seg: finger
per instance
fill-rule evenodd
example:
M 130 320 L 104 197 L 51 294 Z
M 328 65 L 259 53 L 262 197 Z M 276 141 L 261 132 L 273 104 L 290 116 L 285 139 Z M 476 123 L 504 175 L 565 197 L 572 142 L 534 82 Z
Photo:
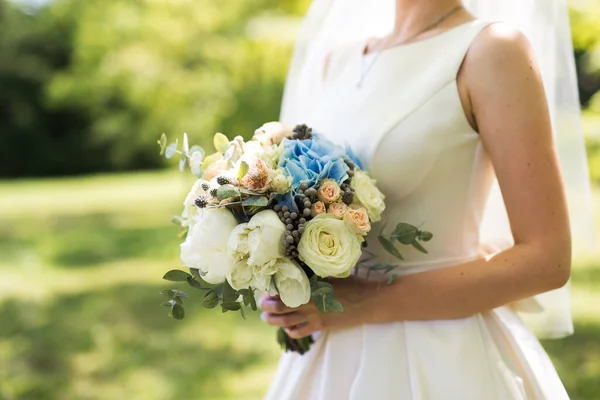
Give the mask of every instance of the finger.
M 269 299 L 261 300 L 261 306 L 262 310 L 268 313 L 273 314 L 286 314 L 298 311 L 297 309 L 293 309 L 286 306 L 281 300 L 268 298 Z
M 287 334 L 293 339 L 298 339 L 309 336 L 318 331 L 314 325 L 310 323 L 305 324 L 301 324 L 291 328 L 286 329 Z
M 278 326 L 284 328 L 290 328 L 303 323 L 307 321 L 306 316 L 301 313 L 297 312 L 286 314 L 276 314 L 264 313 L 264 320 L 269 324 L 274 326 Z

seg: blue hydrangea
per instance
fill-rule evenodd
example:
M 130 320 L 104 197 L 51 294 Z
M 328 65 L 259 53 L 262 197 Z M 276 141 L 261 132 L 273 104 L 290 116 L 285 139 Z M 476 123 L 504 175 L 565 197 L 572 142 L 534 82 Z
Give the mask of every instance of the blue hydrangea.
M 295 193 L 301 183 L 306 183 L 308 187 L 312 187 L 322 180 L 327 178 L 334 179 L 339 185 L 348 178 L 347 172 L 348 167 L 342 158 L 347 154 L 344 148 L 335 144 L 323 137 L 317 134 L 313 134 L 312 139 L 300 140 L 293 140 L 285 139 L 283 142 L 284 148 L 284 152 L 280 159 L 279 167 L 283 169 L 287 175 L 292 177 L 292 188 Z

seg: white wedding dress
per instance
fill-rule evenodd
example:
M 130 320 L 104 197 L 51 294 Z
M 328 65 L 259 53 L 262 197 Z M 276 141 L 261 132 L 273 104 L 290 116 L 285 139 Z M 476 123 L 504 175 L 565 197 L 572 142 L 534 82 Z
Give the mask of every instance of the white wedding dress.
M 422 254 L 407 247 L 401 249 L 406 261 L 400 263 L 397 274 L 408 274 L 452 265 L 481 257 L 479 228 L 486 199 L 494 176 L 490 161 L 477 134 L 467 122 L 457 90 L 456 76 L 465 55 L 474 38 L 487 24 L 480 21 L 472 21 L 425 40 L 385 50 L 379 57 L 360 87 L 362 43 L 342 48 L 333 54 L 328 67 L 325 90 L 315 113 L 305 122 L 335 142 L 350 144 L 385 194 L 387 207 L 383 220 L 393 224 L 401 221 L 414 224 L 434 233 L 434 239 L 426 244 L 429 254 Z M 463 319 L 399 322 L 323 332 L 307 354 L 284 353 L 273 383 L 267 395 L 268 400 L 388 400 L 464 400 L 569 399 L 551 362 L 537 339 L 524 325 L 509 306 Z M 377 240 L 370 239 L 369 247 L 388 262 L 398 262 L 377 247 Z M 372 230 L 378 232 L 380 227 L 377 223 Z

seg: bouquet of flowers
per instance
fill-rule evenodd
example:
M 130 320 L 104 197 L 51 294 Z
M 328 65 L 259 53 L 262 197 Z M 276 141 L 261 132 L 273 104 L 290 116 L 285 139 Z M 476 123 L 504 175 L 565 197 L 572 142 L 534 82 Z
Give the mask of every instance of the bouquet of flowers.
M 182 227 L 181 261 L 191 271 L 171 270 L 165 274 L 164 280 L 185 282 L 204 293 L 203 306 L 210 308 L 220 306 L 223 312 L 240 311 L 245 316 L 244 308 L 257 309 L 255 292 L 268 292 L 279 297 L 288 307 L 297 307 L 313 300 L 320 312 L 343 312 L 343 307 L 334 297 L 333 286 L 324 279 L 348 277 L 359 264 L 371 262 L 376 257 L 367 251 L 365 236 L 371 229 L 371 224 L 380 220 L 385 207 L 384 198 L 351 149 L 334 144 L 305 125 L 298 125 L 292 130 L 277 122 L 270 122 L 256 130 L 252 139 L 245 142 L 240 135 L 231 140 L 218 132 L 214 138 L 215 153 L 208 155 L 198 146 L 189 147 L 186 134 L 180 150 L 177 142 L 168 144 L 164 133 L 160 140 L 161 152 L 169 159 L 179 154 L 181 171 L 187 166 L 198 179 L 185 199 L 182 215 L 172 219 Z M 411 245 L 426 253 L 419 241 L 430 241 L 432 234 L 401 222 L 388 236 L 380 232 L 377 238 L 384 249 L 398 258 L 403 259 L 394 242 Z M 177 320 L 184 317 L 183 301 L 188 296 L 180 290 L 164 290 L 160 293 L 168 298 L 165 304 Z M 305 353 L 313 342 L 311 337 L 293 341 L 281 328 L 277 336 L 279 342 L 285 349 Z M 370 271 L 387 274 L 397 266 L 388 264 L 370 264 Z M 390 284 L 396 276 L 386 277 Z

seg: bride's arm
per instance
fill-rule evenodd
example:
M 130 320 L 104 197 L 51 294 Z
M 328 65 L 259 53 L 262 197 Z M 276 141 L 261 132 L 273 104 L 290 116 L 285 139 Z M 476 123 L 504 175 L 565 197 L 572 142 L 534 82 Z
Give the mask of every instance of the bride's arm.
M 314 315 L 310 305 L 297 310 L 286 309 L 272 300 L 263 301 L 267 316 L 267 321 L 276 325 L 290 326 L 291 322 L 309 320 L 308 325 L 289 331 L 295 337 L 301 337 L 316 330 L 348 326 L 364 323 L 378 323 L 407 320 L 449 319 L 465 317 L 562 286 L 566 283 L 570 274 L 571 252 L 570 233 L 567 212 L 542 82 L 529 45 L 522 35 L 500 24 L 495 24 L 485 29 L 474 42 L 463 64 L 460 77 L 468 90 L 472 115 L 484 146 L 493 163 L 507 208 L 515 245 L 490 259 L 470 262 L 447 268 L 405 276 L 392 285 L 375 289 L 372 284 L 355 280 L 341 280 L 335 284 L 336 295 L 345 306 L 346 312 L 340 314 Z

